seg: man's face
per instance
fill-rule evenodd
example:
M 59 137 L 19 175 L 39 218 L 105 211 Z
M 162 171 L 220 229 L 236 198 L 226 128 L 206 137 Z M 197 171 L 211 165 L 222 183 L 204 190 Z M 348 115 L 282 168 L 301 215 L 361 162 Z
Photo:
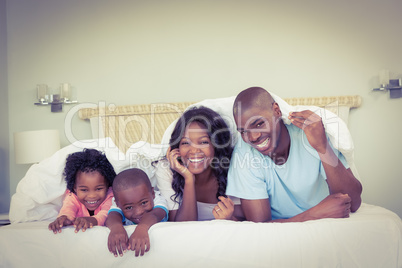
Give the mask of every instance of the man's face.
M 270 155 L 276 148 L 278 144 L 280 131 L 280 109 L 278 114 L 277 109 L 279 109 L 278 105 L 274 103 L 273 108 L 263 108 L 255 106 L 242 110 L 242 107 L 238 107 L 237 112 L 235 115 L 235 120 L 237 127 L 237 129 L 241 135 L 243 140 L 264 155 Z

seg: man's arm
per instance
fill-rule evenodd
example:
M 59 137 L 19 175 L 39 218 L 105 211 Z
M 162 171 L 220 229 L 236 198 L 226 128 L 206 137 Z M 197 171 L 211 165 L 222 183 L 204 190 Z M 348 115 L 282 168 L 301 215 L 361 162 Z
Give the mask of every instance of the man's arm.
M 241 199 L 241 206 L 245 216 L 246 220 L 256 222 L 267 222 L 271 221 L 271 211 L 269 199 L 263 199 L 253 200 Z
M 304 131 L 310 144 L 318 153 L 324 168 L 327 178 L 330 194 L 339 193 L 350 195 L 351 200 L 351 211 L 354 212 L 360 207 L 361 201 L 362 185 L 354 176 L 351 171 L 346 169 L 332 149 L 325 134 L 325 129 L 320 116 L 309 110 L 298 112 L 294 112 L 290 113 L 289 118 L 293 124 Z
M 271 212 L 270 203 L 269 199 L 249 200 L 241 199 L 241 205 L 246 218 L 246 220 L 256 222 L 302 222 L 310 220 L 315 220 L 325 218 L 342 218 L 349 217 L 351 202 L 351 198 L 346 194 L 337 193 L 330 195 L 324 199 L 317 205 L 293 217 L 286 219 L 280 219 L 272 220 Z
M 328 144 L 327 151 L 323 154 L 319 153 L 326 175 L 330 194 L 339 193 L 348 194 L 352 200 L 351 205 L 351 211 L 354 212 L 360 207 L 361 203 L 361 199 L 362 187 L 361 183 L 357 180 L 350 169 L 346 169 L 342 163 Z

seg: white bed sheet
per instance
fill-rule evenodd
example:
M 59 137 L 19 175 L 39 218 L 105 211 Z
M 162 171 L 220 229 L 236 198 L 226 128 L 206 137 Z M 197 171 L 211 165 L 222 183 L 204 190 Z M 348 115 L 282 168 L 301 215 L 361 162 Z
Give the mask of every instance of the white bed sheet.
M 150 228 L 151 249 L 145 256 L 136 258 L 133 252 L 126 253 L 123 257 L 116 258 L 108 251 L 106 243 L 109 232 L 108 228 L 97 226 L 84 232 L 74 233 L 72 227 L 64 228 L 62 233 L 56 235 L 47 230 L 48 221 L 19 223 L 0 227 L 0 267 L 168 267 L 248 267 L 398 267 L 402 267 L 402 220 L 394 213 L 384 208 L 363 203 L 359 210 L 346 219 L 325 219 L 300 223 L 267 223 L 235 222 L 217 220 L 206 222 L 159 223 Z M 130 235 L 136 226 L 125 226 Z

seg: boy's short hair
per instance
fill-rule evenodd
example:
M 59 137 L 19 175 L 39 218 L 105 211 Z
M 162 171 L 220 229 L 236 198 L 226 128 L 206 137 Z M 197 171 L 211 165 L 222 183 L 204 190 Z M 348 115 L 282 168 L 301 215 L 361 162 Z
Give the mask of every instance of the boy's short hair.
M 118 174 L 115 178 L 113 182 L 113 189 L 114 195 L 119 192 L 126 189 L 138 186 L 142 184 L 146 185 L 149 191 L 152 191 L 152 186 L 150 182 L 149 178 L 146 173 L 142 170 L 137 168 L 132 168 L 123 171 Z

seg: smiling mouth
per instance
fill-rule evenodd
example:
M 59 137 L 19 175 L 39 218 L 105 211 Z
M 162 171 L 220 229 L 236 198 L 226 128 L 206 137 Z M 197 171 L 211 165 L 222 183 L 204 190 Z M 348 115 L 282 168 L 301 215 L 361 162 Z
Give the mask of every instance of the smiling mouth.
M 257 148 L 261 148 L 265 147 L 268 143 L 270 139 L 271 138 L 267 138 L 266 140 L 261 143 L 256 145 Z
M 137 223 L 139 223 L 140 222 L 142 217 L 138 218 L 133 218 L 132 222 Z
M 204 161 L 204 158 L 201 158 L 197 159 L 189 159 L 188 158 L 189 162 L 194 163 L 200 163 Z
M 98 201 L 86 201 L 87 203 L 91 205 L 95 205 Z

